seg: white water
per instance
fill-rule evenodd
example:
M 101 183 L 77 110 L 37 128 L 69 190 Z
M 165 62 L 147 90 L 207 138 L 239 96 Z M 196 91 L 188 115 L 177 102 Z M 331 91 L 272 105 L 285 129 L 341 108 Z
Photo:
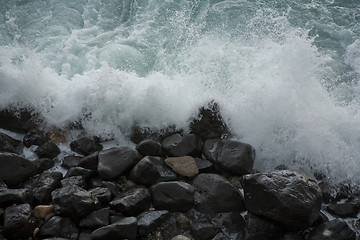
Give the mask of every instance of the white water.
M 349 1 L 349 6 L 341 6 L 331 2 L 297 1 L 290 5 L 283 1 L 155 1 L 102 1 L 98 0 L 80 1 L 11 1 L 1 0 L 0 43 L 0 108 L 30 106 L 41 112 L 48 126 L 64 127 L 71 122 L 83 118 L 86 131 L 91 134 L 121 138 L 126 135 L 134 124 L 155 128 L 159 128 L 174 124 L 180 128 L 186 128 L 189 119 L 197 114 L 198 108 L 213 99 L 220 104 L 222 114 L 238 139 L 253 145 L 257 151 L 256 169 L 269 170 L 279 164 L 285 164 L 292 168 L 300 168 L 310 173 L 317 171 L 325 173 L 335 183 L 350 179 L 355 185 L 360 183 L 360 103 L 359 98 L 360 50 L 358 14 L 356 10 L 356 1 Z

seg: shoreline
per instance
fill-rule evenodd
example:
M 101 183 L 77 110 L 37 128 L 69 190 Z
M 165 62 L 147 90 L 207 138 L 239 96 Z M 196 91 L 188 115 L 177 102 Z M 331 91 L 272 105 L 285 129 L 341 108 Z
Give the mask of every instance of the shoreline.
M 0 205 L 0 238 L 13 239 L 29 238 L 34 239 L 46 239 L 58 237 L 65 239 L 111 239 L 111 237 L 133 239 L 282 239 L 327 239 L 321 235 L 325 230 L 337 235 L 346 235 L 347 239 L 356 239 L 360 233 L 357 228 L 360 200 L 354 195 L 345 192 L 337 192 L 337 199 L 330 196 L 331 186 L 327 188 L 318 181 L 312 180 L 302 173 L 283 167 L 277 170 L 261 173 L 253 169 L 255 159 L 255 150 L 251 145 L 222 137 L 231 136 L 216 107 L 200 109 L 199 118 L 192 123 L 191 133 L 171 131 L 162 131 L 162 135 L 150 133 L 142 134 L 134 134 L 132 146 L 122 144 L 115 146 L 110 142 L 102 142 L 97 138 L 80 138 L 70 143 L 62 142 L 59 147 L 45 134 L 37 129 L 21 135 L 1 130 L 2 147 L 0 157 L 1 172 Z M 28 166 L 24 172 L 16 172 L 16 166 Z M 18 155 L 21 148 L 26 150 L 28 155 L 22 153 L 22 157 Z M 58 230 L 59 226 L 64 226 L 68 231 Z M 295 196 L 291 201 L 280 200 Z M 35 159 L 23 158 L 32 154 Z M 7 166 L 10 161 L 14 162 L 15 166 Z M 21 230 L 17 229 L 19 224 L 25 227 Z M 306 193 L 298 196 L 299 192 Z M 124 231 L 130 234 L 125 236 Z

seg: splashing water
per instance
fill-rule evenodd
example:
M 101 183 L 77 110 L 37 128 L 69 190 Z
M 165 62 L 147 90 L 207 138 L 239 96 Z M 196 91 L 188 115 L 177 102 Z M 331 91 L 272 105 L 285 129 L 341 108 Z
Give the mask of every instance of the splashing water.
M 159 128 L 174 124 L 180 128 L 186 127 L 189 119 L 197 113 L 198 108 L 213 99 L 219 103 L 223 115 L 238 139 L 251 144 L 257 149 L 256 168 L 266 170 L 280 164 L 286 164 L 292 168 L 300 168 L 310 173 L 316 171 L 324 173 L 335 183 L 350 179 L 356 186 L 360 181 L 360 103 L 359 75 L 360 71 L 360 5 L 356 0 L 345 1 L 325 0 L 319 1 L 303 0 L 289 1 L 243 0 L 239 1 L 223 0 L 189 0 L 185 1 L 169 0 L 164 1 L 156 0 L 86 0 L 73 1 L 65 0 L 0 0 L 0 108 L 6 108 L 10 106 L 31 107 L 42 114 L 48 126 L 63 127 L 76 120 L 83 119 L 85 130 L 90 134 L 120 137 L 136 124 L 153 128 Z

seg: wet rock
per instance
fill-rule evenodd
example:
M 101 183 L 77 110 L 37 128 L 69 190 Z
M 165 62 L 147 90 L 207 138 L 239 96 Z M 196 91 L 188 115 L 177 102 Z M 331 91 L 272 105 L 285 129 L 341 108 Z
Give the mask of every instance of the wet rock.
M 84 157 L 79 160 L 79 166 L 84 168 L 89 169 L 97 170 L 98 163 L 98 159 L 99 151 L 97 151 L 93 153 L 85 157 Z
M 322 202 L 322 195 L 319 187 L 316 182 L 310 179 L 306 176 L 294 171 L 285 170 L 266 173 L 251 174 L 244 176 L 242 184 L 244 189 L 246 209 L 253 213 L 279 222 L 289 227 L 296 229 L 304 229 L 312 225 L 319 215 Z
M 88 216 L 80 221 L 79 226 L 83 228 L 90 228 L 94 229 L 108 225 L 109 225 L 109 208 L 103 208 L 89 214 Z
M 77 167 L 79 164 L 79 160 L 83 157 L 75 156 L 66 156 L 65 158 L 64 156 L 63 162 L 62 160 L 61 166 L 67 169 L 74 167 Z
M 354 203 L 350 202 L 348 203 L 343 203 L 333 204 L 329 204 L 326 208 L 327 211 L 333 215 L 344 218 L 348 218 L 351 217 L 356 218 L 359 212 L 359 205 L 358 203 Z
M 246 224 L 244 219 L 241 215 L 240 212 L 229 212 L 227 213 L 222 213 L 218 215 L 218 217 L 219 221 L 224 228 L 230 233 L 236 233 L 241 234 L 242 238 L 244 236 L 245 232 L 245 228 Z
M 44 219 L 49 215 L 54 213 L 54 209 L 52 205 L 39 205 L 35 207 L 33 211 L 33 215 L 35 218 Z
M 51 200 L 51 192 L 57 188 L 61 186 L 60 181 L 63 175 L 59 172 L 52 172 L 50 173 L 44 173 L 37 175 L 33 177 L 25 183 L 24 182 L 24 187 L 31 191 L 34 197 L 35 203 L 38 204 L 48 204 Z
M 86 232 L 84 229 L 79 235 L 78 239 L 76 240 L 87 240 L 91 239 L 91 230 L 89 233 L 87 229 Z
M 70 146 L 71 150 L 82 155 L 86 156 L 91 154 L 97 151 L 101 151 L 103 148 L 104 147 L 100 144 L 89 138 L 84 137 L 70 143 Z
M 85 180 L 86 179 L 89 179 L 97 173 L 93 170 L 87 169 L 80 167 L 73 167 L 71 168 L 70 168 L 65 176 L 65 178 L 68 178 L 74 176 L 83 176 Z
M 82 176 L 73 176 L 66 178 L 62 180 L 61 181 L 61 185 L 62 187 L 71 186 L 75 185 L 80 187 L 84 189 L 88 188 L 87 187 L 87 184 L 85 178 Z
M 17 148 L 21 142 L 9 136 L 4 133 L 0 133 L 0 152 L 4 152 L 17 153 Z
M 15 154 L 11 153 L 7 153 L 3 152 L 4 153 L 0 153 L 0 178 L 10 187 L 16 187 L 22 182 L 37 173 L 37 168 L 35 164 L 34 164 L 30 161 Z
M 136 146 L 136 150 L 141 154 L 144 156 L 163 156 L 163 154 L 162 147 L 160 143 L 152 140 L 151 139 L 147 139 L 142 141 Z
M 183 136 L 183 137 L 179 134 L 169 136 L 162 141 L 162 146 L 165 152 L 170 156 L 176 157 L 185 156 L 201 157 L 202 146 L 203 145 L 202 141 L 199 137 L 194 134 L 188 134 Z
M 91 193 L 77 186 L 70 186 L 66 187 L 63 187 L 52 192 L 52 202 L 56 213 L 70 218 L 77 222 L 79 220 L 83 218 L 93 211 L 97 208 L 99 204 L 98 200 L 92 197 Z
M 162 158 L 146 156 L 137 163 L 132 169 L 128 177 L 136 183 L 143 185 L 148 187 L 158 182 L 165 181 L 171 181 L 177 179 L 177 175 L 167 166 L 165 164 L 161 159 Z
M 343 219 L 339 218 L 332 220 L 322 224 L 318 226 L 310 233 L 309 240 L 354 240 L 356 239 L 356 235 L 347 224 Z
M 190 240 L 192 239 L 188 237 L 183 235 L 178 235 L 170 239 L 173 240 Z
M 195 158 L 196 163 L 199 171 L 199 173 L 214 173 L 215 171 L 215 169 L 214 164 L 209 161 L 205 159 Z
M 33 130 L 24 136 L 23 141 L 24 146 L 25 146 L 28 148 L 32 146 L 33 145 L 40 146 L 51 140 L 45 135 L 45 134 L 38 130 Z
M 0 128 L 6 129 L 8 130 L 17 132 L 26 133 L 31 129 L 36 128 L 36 114 L 33 113 L 31 109 L 2 109 L 4 110 L 0 110 Z
M 75 239 L 77 238 L 79 231 L 79 230 L 75 223 L 68 218 L 66 218 L 58 216 L 53 216 L 50 220 L 40 227 L 39 236 L 44 237 L 51 237 L 55 236 L 56 237 L 61 237 Z
M 212 222 L 205 219 L 201 219 L 196 221 L 195 221 L 191 224 L 190 229 L 191 234 L 195 239 L 200 240 L 210 240 L 218 234 L 221 230 L 221 228 Z
M 195 191 L 195 206 L 198 211 L 208 213 L 215 213 L 237 211 L 241 212 L 245 210 L 243 199 L 241 193 L 224 178 L 216 174 L 200 174 L 194 179 L 193 184 Z
M 95 187 L 97 188 L 90 189 L 89 191 L 92 195 L 93 197 L 97 198 L 100 202 L 101 204 L 105 205 L 109 203 L 112 197 L 112 195 L 111 191 L 107 188 L 99 187 Z
M 173 157 L 165 159 L 165 163 L 170 167 L 174 170 L 173 171 L 183 176 L 189 177 L 193 177 L 197 175 L 199 171 L 198 169 L 194 158 L 190 156 L 184 156 L 182 157 Z
M 33 197 L 31 193 L 28 189 L 14 189 L 0 188 L 0 205 L 1 207 L 5 207 L 13 204 L 30 203 L 32 202 L 32 199 Z
M 219 108 L 218 104 L 212 101 L 205 107 L 200 108 L 199 111 L 198 117 L 190 122 L 190 128 L 191 132 L 199 136 L 202 140 L 211 139 L 222 138 L 228 136 L 229 132 L 228 128 L 220 114 Z
M 280 239 L 283 240 L 303 240 L 303 239 L 302 237 L 295 233 L 287 233 Z
M 189 184 L 183 182 L 175 181 L 165 182 L 158 183 L 154 185 L 150 188 L 153 203 L 156 209 L 162 209 L 172 211 L 177 211 L 184 212 L 190 210 L 194 205 L 194 188 Z
M 37 159 L 32 162 L 32 163 L 36 165 L 37 169 L 37 173 L 42 173 L 42 172 L 51 168 L 54 166 L 54 160 L 49 158 L 39 158 L 41 159 Z
M 134 240 L 136 239 L 137 229 L 137 219 L 134 217 L 129 217 L 121 220 L 113 224 L 99 228 L 91 233 L 91 239 L 93 240 L 114 239 L 123 239 Z
M 60 150 L 54 143 L 50 142 L 46 142 L 38 147 L 35 151 L 36 154 L 41 158 L 55 158 L 59 153 L 60 155 Z
M 148 211 L 141 214 L 137 217 L 138 219 L 138 231 L 139 235 L 143 236 L 147 236 L 149 233 L 153 231 L 159 227 L 169 218 L 170 214 L 168 211 L 164 210 L 162 211 Z
M 248 240 L 275 240 L 280 239 L 280 236 L 284 233 L 284 229 L 282 226 L 275 222 L 265 218 L 260 217 L 248 212 L 245 219 L 246 219 L 246 234 L 245 239 Z
M 4 221 L 5 237 L 11 239 L 20 239 L 29 238 L 32 234 L 38 223 L 31 216 L 31 206 L 28 204 L 22 204 L 20 205 L 14 205 L 6 208 L 4 214 Z
M 131 149 L 127 147 L 122 147 L 120 148 L 111 148 L 100 152 L 98 158 L 98 171 L 102 179 L 107 180 L 111 180 L 119 176 L 132 167 L 141 159 L 141 155 L 135 150 Z
M 189 230 L 190 230 L 190 222 L 189 218 L 182 213 L 179 213 L 176 217 L 176 224 L 178 228 L 180 231 L 181 232 L 185 232 Z
M 213 238 L 211 239 L 214 240 L 230 240 L 230 238 L 226 236 L 226 235 L 221 232 L 219 233 Z M 241 240 L 244 238 L 240 238 L 239 240 Z M 239 239 L 237 237 L 237 240 Z
M 126 216 L 134 216 L 144 211 L 149 209 L 151 202 L 151 198 L 149 190 L 144 187 L 140 186 L 133 188 L 123 192 L 118 195 L 114 200 L 110 202 L 110 207 L 120 212 Z
M 203 153 L 207 158 L 209 160 L 214 162 L 218 167 L 227 172 L 237 175 L 242 175 L 250 173 L 253 169 L 255 158 L 255 150 L 251 145 L 237 141 L 233 140 L 213 139 L 205 141 Z

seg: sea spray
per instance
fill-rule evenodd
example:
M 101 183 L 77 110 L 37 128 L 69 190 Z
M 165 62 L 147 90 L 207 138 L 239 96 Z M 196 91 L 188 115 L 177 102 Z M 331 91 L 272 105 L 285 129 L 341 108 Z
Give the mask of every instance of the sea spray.
M 14 1 L 2 0 L 0 10 L 0 105 L 2 109 L 12 106 L 33 108 L 45 118 L 44 126 L 62 128 L 74 121 L 81 119 L 87 134 L 119 138 L 128 134 L 134 124 L 156 129 L 172 125 L 186 129 L 189 119 L 197 115 L 198 108 L 213 100 L 219 104 L 222 115 L 236 138 L 253 145 L 257 151 L 256 169 L 267 170 L 284 163 L 292 168 L 299 168 L 311 174 L 315 172 L 324 174 L 335 184 L 345 180 L 351 180 L 354 186 L 360 182 L 359 171 L 360 152 L 359 79 L 359 18 L 357 1 L 292 1 L 220 1 L 206 0 L 184 1 L 130 1 L 102 1 L 98 0 L 82 1 Z

